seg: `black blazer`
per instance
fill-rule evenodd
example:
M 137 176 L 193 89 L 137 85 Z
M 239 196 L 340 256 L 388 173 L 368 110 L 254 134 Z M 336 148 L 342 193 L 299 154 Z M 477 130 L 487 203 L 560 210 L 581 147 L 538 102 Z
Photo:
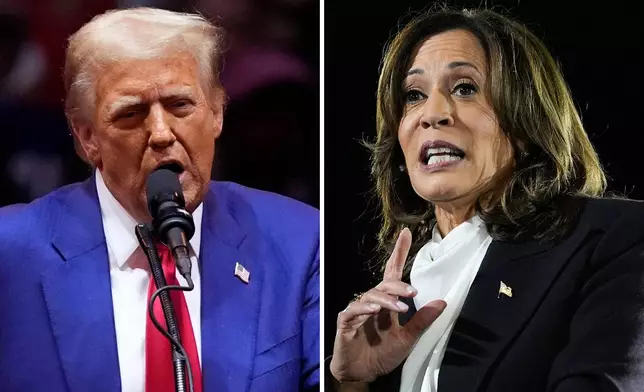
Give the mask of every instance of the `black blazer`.
M 584 205 L 577 224 L 567 237 L 557 242 L 545 243 L 532 242 L 518 243 L 492 241 L 452 332 L 440 370 L 438 392 L 541 392 L 644 391 L 644 203 L 617 199 L 592 199 L 581 201 Z M 401 366 L 393 372 L 375 381 L 369 388 L 370 392 L 399 390 Z M 501 280 L 513 289 L 512 297 L 498 296 Z M 413 307 L 400 319 L 403 323 L 416 311 Z

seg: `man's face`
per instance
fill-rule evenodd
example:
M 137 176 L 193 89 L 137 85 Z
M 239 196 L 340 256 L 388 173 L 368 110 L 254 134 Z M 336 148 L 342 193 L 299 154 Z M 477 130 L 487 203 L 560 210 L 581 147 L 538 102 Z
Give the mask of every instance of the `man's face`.
M 96 102 L 92 126 L 83 131 L 76 131 L 80 143 L 89 160 L 100 170 L 107 187 L 123 207 L 138 221 L 150 220 L 147 208 L 145 186 L 148 175 L 159 166 L 170 163 L 177 164 L 181 171 L 179 177 L 186 201 L 187 209 L 192 212 L 202 200 L 207 190 L 212 168 L 216 140 L 221 132 L 223 109 L 223 91 L 204 91 L 200 82 L 197 62 L 189 55 L 181 55 L 163 59 L 123 61 L 108 67 L 96 79 Z

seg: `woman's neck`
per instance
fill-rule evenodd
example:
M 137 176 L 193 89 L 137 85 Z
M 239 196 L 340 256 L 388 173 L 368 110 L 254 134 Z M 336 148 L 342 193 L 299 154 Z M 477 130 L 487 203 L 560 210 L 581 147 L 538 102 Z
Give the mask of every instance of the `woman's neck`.
M 470 205 L 461 207 L 447 206 L 436 205 L 434 210 L 438 229 L 443 238 L 454 228 L 471 218 L 475 213 L 475 209 L 474 205 Z

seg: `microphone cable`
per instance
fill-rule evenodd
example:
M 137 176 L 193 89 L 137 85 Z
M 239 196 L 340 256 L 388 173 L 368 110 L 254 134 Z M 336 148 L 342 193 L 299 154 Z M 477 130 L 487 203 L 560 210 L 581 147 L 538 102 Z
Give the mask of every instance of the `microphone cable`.
M 148 307 L 148 313 L 153 324 L 162 334 L 168 338 L 181 355 L 179 363 L 181 367 L 181 362 L 185 363 L 187 373 L 188 389 L 189 392 L 194 392 L 194 384 L 192 370 L 186 351 L 180 342 L 167 331 L 163 327 L 156 318 L 153 311 L 153 305 L 155 300 L 166 291 L 174 290 L 183 291 L 191 291 L 195 288 L 193 284 L 187 287 L 183 286 L 169 285 L 156 290 L 151 297 Z M 177 391 L 185 391 L 185 380 L 177 379 Z M 175 367 L 177 366 L 177 362 L 175 360 Z
M 149 262 L 154 280 L 158 288 L 152 295 L 148 303 L 148 313 L 151 320 L 156 329 L 166 337 L 171 343 L 173 347 L 173 359 L 176 388 L 177 392 L 186 392 L 186 385 L 188 388 L 188 392 L 194 392 L 194 383 L 192 370 L 188 356 L 180 341 L 180 336 L 179 329 L 176 322 L 176 317 L 169 294 L 169 290 L 186 291 L 191 291 L 195 288 L 192 279 L 186 279 L 189 286 L 171 285 L 167 285 L 160 262 L 158 253 L 154 244 L 152 233 L 148 225 L 140 224 L 136 226 L 135 232 L 140 245 L 147 257 Z M 163 312 L 165 317 L 168 330 L 164 329 L 154 314 L 154 302 L 158 297 L 161 301 Z M 187 372 L 187 380 L 185 379 L 184 364 Z

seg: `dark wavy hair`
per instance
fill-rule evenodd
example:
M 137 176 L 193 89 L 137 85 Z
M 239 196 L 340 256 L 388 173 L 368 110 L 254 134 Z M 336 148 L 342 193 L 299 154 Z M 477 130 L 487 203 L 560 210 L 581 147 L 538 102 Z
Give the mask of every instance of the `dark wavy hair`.
M 528 237 L 543 240 L 557 239 L 565 235 L 576 221 L 580 197 L 601 197 L 605 192 L 606 178 L 596 153 L 585 131 L 559 66 L 542 42 L 523 25 L 491 10 L 456 10 L 440 7 L 418 14 L 391 39 L 386 48 L 382 62 L 377 94 L 377 139 L 368 145 L 372 152 L 372 175 L 381 209 L 382 226 L 378 236 L 380 250 L 385 258 L 392 250 L 399 232 L 406 226 L 412 231 L 413 239 L 410 260 L 430 238 L 435 218 L 432 204 L 421 198 L 412 189 L 408 175 L 399 169 L 405 160 L 397 138 L 399 124 L 404 111 L 404 78 L 417 48 L 431 36 L 450 30 L 461 29 L 473 34 L 484 49 L 488 66 L 488 86 L 486 91 L 501 128 L 510 141 L 515 153 L 512 168 L 498 172 L 476 203 L 476 211 L 483 219 L 491 236 L 496 240 L 517 240 Z

